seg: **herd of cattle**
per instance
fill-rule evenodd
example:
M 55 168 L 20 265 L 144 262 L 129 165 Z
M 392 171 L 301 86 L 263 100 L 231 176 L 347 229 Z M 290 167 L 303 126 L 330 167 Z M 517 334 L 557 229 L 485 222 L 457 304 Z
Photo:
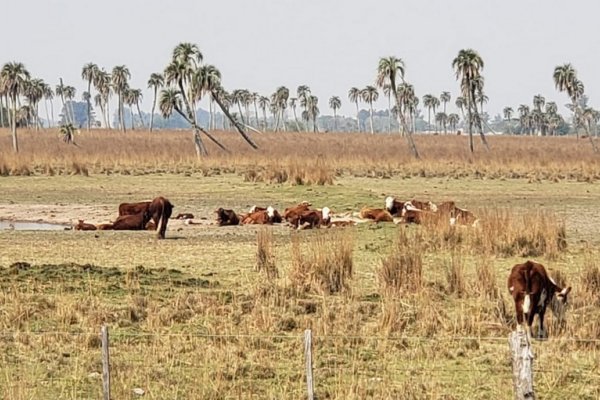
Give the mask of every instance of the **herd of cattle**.
M 355 225 L 357 221 L 353 219 L 343 219 L 332 220 L 333 213 L 329 207 L 324 207 L 320 209 L 313 209 L 310 202 L 305 201 L 287 208 L 281 213 L 272 206 L 263 207 L 254 206 L 246 213 L 237 213 L 231 209 L 218 208 L 215 212 L 217 216 L 216 220 L 217 226 L 225 226 L 255 224 L 286 224 L 296 229 L 305 229 Z M 387 222 L 414 224 L 421 224 L 429 220 L 443 221 L 453 225 L 477 225 L 477 220 L 473 213 L 468 210 L 457 207 L 454 201 L 446 201 L 437 205 L 430 201 L 425 202 L 417 200 L 402 201 L 390 196 L 385 199 L 385 208 L 375 208 L 363 207 L 358 214 L 359 220 L 370 220 L 376 223 Z M 118 208 L 118 216 L 113 223 L 95 225 L 86 223 L 82 220 L 72 227 L 76 230 L 158 230 L 158 239 L 164 239 L 168 221 L 171 217 L 174 206 L 170 201 L 163 197 L 158 197 L 153 200 L 134 203 L 121 203 Z M 193 214 L 177 214 L 176 219 L 184 219 L 188 223 L 193 223 Z
M 531 328 L 535 315 L 539 316 L 538 337 L 545 337 L 544 316 L 548 304 L 559 319 L 564 318 L 564 312 L 570 287 L 562 288 L 548 275 L 543 265 L 532 261 L 513 266 L 508 279 L 508 289 L 514 301 L 518 326 L 524 326 L 528 339 L 531 335 Z M 332 212 L 327 206 L 320 209 L 311 209 L 311 203 L 305 201 L 287 208 L 281 214 L 271 206 L 265 207 L 253 206 L 248 212 L 238 214 L 230 209 L 219 208 L 215 211 L 217 216 L 216 222 L 218 226 L 226 226 L 250 224 L 273 224 L 284 223 L 299 229 L 354 225 L 357 221 L 344 219 L 332 221 Z M 362 208 L 358 214 L 361 219 L 378 222 L 390 222 L 412 224 L 420 224 L 432 219 L 445 220 L 450 224 L 477 225 L 477 220 L 471 211 L 457 207 L 452 200 L 437 204 L 415 200 L 400 201 L 393 197 L 386 197 L 384 208 Z M 174 206 L 165 197 L 158 197 L 150 201 L 120 204 L 118 209 L 119 215 L 113 223 L 98 225 L 88 224 L 81 220 L 74 226 L 74 230 L 157 230 L 159 239 L 164 239 L 168 221 L 171 217 Z M 183 219 L 192 224 L 193 213 L 177 214 L 176 219 Z

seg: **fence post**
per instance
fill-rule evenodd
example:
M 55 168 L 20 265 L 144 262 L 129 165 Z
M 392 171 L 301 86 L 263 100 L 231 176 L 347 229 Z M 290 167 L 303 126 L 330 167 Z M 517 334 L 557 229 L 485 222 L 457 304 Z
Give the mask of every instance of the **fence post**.
M 307 386 L 308 400 L 314 400 L 314 393 L 312 367 L 312 334 L 310 329 L 306 329 L 304 335 L 304 348 L 305 352 L 306 374 L 306 380 Z
M 101 329 L 102 353 L 103 375 L 102 373 L 103 391 L 103 400 L 110 400 L 110 371 L 109 348 L 109 338 L 108 327 L 104 324 Z
M 509 336 L 509 346 L 512 357 L 513 380 L 515 400 L 535 400 L 535 395 L 533 385 L 533 360 L 534 356 L 532 351 L 530 342 L 527 337 L 526 333 L 522 331 L 513 331 Z

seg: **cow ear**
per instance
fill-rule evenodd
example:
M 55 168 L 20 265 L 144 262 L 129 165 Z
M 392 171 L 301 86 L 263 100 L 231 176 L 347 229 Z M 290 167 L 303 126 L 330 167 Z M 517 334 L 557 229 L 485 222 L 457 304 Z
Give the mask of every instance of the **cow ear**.
M 565 296 L 569 293 L 570 293 L 571 289 L 570 285 L 569 287 L 568 287 L 562 291 Z

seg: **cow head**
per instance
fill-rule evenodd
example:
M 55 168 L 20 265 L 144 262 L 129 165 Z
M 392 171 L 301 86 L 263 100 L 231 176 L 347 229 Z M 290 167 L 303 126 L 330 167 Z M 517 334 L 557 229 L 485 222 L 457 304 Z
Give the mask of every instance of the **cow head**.
M 272 206 L 268 206 L 266 210 L 267 215 L 269 219 L 272 219 L 275 215 L 275 210 Z
M 323 220 L 326 220 L 330 219 L 330 215 L 331 211 L 328 207 L 323 207 L 322 211 L 322 216 Z
M 254 213 L 256 210 L 257 206 L 255 205 L 251 207 L 249 211 L 249 213 Z
M 385 200 L 385 208 L 389 211 L 391 211 L 393 209 L 394 203 L 394 197 L 390 196 L 387 196 Z
M 568 295 L 571 290 L 571 287 L 566 287 L 555 293 L 555 297 L 551 300 L 550 307 L 554 316 L 555 316 L 560 324 L 564 323 L 565 317 L 566 309 L 568 305 Z

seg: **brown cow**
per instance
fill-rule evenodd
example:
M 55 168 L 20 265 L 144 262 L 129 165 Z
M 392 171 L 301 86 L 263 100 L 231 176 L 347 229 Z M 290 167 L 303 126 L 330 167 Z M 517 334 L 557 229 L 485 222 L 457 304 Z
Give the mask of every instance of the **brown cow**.
M 233 210 L 229 209 L 218 208 L 215 212 L 217 213 L 217 222 L 219 226 L 227 226 L 238 225 L 240 224 L 240 220 L 236 214 Z
M 508 278 L 507 286 L 514 300 L 518 327 L 522 326 L 525 321 L 525 327 L 528 337 L 531 337 L 531 329 L 535 315 L 538 314 L 539 318 L 539 322 L 538 337 L 545 337 L 544 325 L 544 315 L 547 307 L 552 301 L 555 296 L 558 301 L 559 307 L 551 305 L 552 312 L 560 319 L 564 318 L 564 308 L 567 304 L 567 297 L 572 287 L 563 288 L 559 287 L 548 275 L 543 265 L 530 260 L 524 263 L 514 265 Z
M 404 204 L 405 208 L 408 206 L 409 207 L 413 206 L 412 207 L 423 211 L 427 211 L 436 212 L 437 210 L 437 206 L 433 202 L 429 201 L 426 202 L 417 200 L 415 198 Z
M 152 219 L 156 225 L 156 229 L 158 230 L 157 237 L 159 239 L 164 239 L 168 222 L 171 215 L 174 207 L 169 200 L 161 196 L 153 199 L 148 208 L 149 215 Z
M 405 202 L 400 201 L 391 196 L 388 196 L 385 200 L 385 209 L 393 216 L 395 216 L 400 217 L 404 208 Z
M 289 207 L 284 210 L 283 217 L 284 219 L 293 224 L 301 213 L 310 210 L 311 203 L 307 202 L 308 201 L 304 201 L 294 206 Z
M 113 223 L 108 224 L 104 224 L 98 225 L 98 230 L 145 230 L 150 218 L 148 213 L 137 213 L 139 214 L 127 215 L 122 215 L 117 218 Z
M 318 228 L 322 226 L 328 226 L 331 221 L 330 210 L 328 207 L 324 207 L 321 211 L 314 210 L 310 210 L 302 212 L 298 217 L 294 224 L 297 229 L 303 229 Z
M 79 219 L 77 224 L 73 226 L 73 229 L 76 230 L 90 231 L 97 230 L 97 228 L 95 225 L 87 223 L 84 223 L 84 220 Z
M 121 203 L 118 208 L 119 216 L 126 215 L 134 215 L 143 212 L 147 211 L 152 201 L 143 201 L 145 202 L 129 203 Z
M 378 208 L 372 208 L 364 207 L 360 212 L 360 218 L 373 220 L 377 223 L 382 222 L 393 222 L 393 218 L 391 214 L 387 210 Z
M 404 223 L 411 224 L 411 223 L 418 224 L 422 224 L 426 218 L 431 216 L 432 214 L 431 212 L 420 210 L 421 209 L 409 208 L 408 209 L 404 208 L 403 213 L 402 219 Z
M 260 211 L 256 211 L 249 214 L 242 219 L 242 224 L 270 224 L 283 222 L 281 216 L 272 206 L 268 206 L 266 210 Z
M 457 207 L 455 207 L 451 214 L 450 225 L 469 225 L 476 226 L 478 221 L 474 214 L 471 211 Z

